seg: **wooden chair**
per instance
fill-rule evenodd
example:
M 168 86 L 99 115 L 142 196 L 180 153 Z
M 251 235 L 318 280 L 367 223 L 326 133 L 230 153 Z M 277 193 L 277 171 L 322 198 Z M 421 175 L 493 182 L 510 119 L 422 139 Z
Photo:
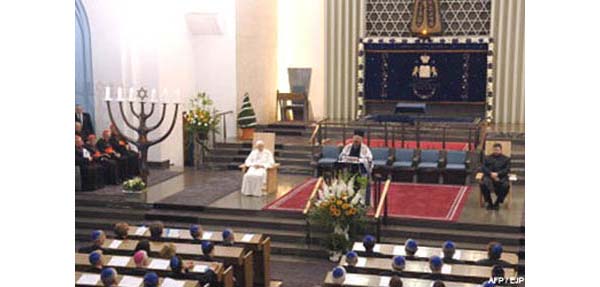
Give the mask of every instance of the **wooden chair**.
M 281 115 L 281 121 L 300 121 L 304 122 L 308 121 L 308 106 L 309 108 L 308 99 L 306 93 L 281 93 L 277 90 L 277 95 L 276 97 L 280 115 Z M 301 114 L 301 116 L 296 119 L 295 114 Z
M 275 133 L 265 133 L 255 132 L 252 144 L 253 149 L 256 141 L 261 140 L 264 142 L 265 149 L 269 150 L 275 158 Z M 279 163 L 274 163 L 271 167 L 267 169 L 267 180 L 265 188 L 267 193 L 276 192 L 277 188 L 277 182 Z M 239 167 L 244 175 L 248 168 L 245 164 L 241 164 Z
M 511 157 L 511 141 L 499 141 L 487 140 L 485 144 L 484 155 L 488 155 L 492 153 L 494 144 L 498 143 L 502 145 L 502 150 L 504 155 Z M 508 173 L 509 181 L 509 187 L 507 197 L 508 202 L 504 205 L 508 210 L 512 204 L 512 183 L 518 180 L 516 173 Z M 484 176 L 482 172 L 478 172 L 475 178 L 480 184 L 483 179 L 483 175 Z M 485 202 L 484 203 L 483 195 L 480 190 L 479 195 L 479 201 L 480 207 L 483 207 Z

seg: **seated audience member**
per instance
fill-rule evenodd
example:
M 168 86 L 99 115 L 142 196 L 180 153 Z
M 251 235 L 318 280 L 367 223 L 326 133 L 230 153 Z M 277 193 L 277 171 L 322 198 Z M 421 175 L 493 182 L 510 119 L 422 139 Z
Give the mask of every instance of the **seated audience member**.
M 391 276 L 388 286 L 391 287 L 403 287 L 403 283 L 400 277 L 396 275 L 392 275 L 394 276 Z
M 442 269 L 443 263 L 442 259 L 439 256 L 435 255 L 429 259 L 429 265 L 431 272 L 431 273 L 426 275 L 422 277 L 423 279 L 434 280 L 441 280 L 443 276 L 442 273 Z
M 500 205 L 504 200 L 509 191 L 509 180 L 508 175 L 510 171 L 510 158 L 502 154 L 502 145 L 498 143 L 493 145 L 493 153 L 485 158 L 481 170 L 484 175 L 479 187 L 487 204 L 487 210 L 498 210 Z M 492 201 L 491 194 L 492 190 L 496 195 L 497 197 L 495 202 Z
M 184 262 L 181 257 L 180 257 L 176 255 L 170 259 L 170 265 L 171 273 L 172 277 L 180 279 L 184 279 L 185 277 L 184 275 L 191 269 L 193 268 L 193 263 L 188 261 L 189 262 Z
M 485 287 L 494 287 L 496 286 L 494 282 L 492 281 L 487 281 L 483 283 L 482 286 Z
M 163 223 L 159 221 L 155 222 L 153 222 L 153 223 L 149 225 L 150 235 L 150 240 L 155 241 L 160 241 L 162 237 L 163 233 L 164 227 Z
M 85 147 L 83 141 L 81 137 L 76 135 L 75 138 L 75 165 L 80 167 L 82 186 L 82 190 L 86 191 L 90 191 L 103 186 L 104 184 L 104 171 L 101 165 L 97 164 L 93 159 L 92 152 Z
M 104 266 L 103 267 L 104 264 L 103 255 L 101 250 L 98 250 L 91 252 L 88 257 L 88 260 L 90 264 L 90 268 L 85 272 L 93 272 L 95 273 L 102 270 Z
M 443 262 L 449 264 L 462 264 L 465 263 L 461 261 L 453 258 L 454 255 L 456 250 L 455 244 L 451 241 L 447 241 L 442 245 L 443 255 Z
M 87 150 L 91 152 L 94 161 L 102 166 L 104 170 L 105 177 L 104 179 L 105 183 L 114 185 L 120 183 L 122 179 L 120 173 L 120 172 L 117 160 L 110 159 L 110 156 L 99 150 L 96 145 L 97 141 L 95 134 L 90 134 L 87 138 L 87 140 L 84 146 Z
M 112 146 L 110 142 L 111 136 L 110 130 L 104 130 L 101 138 L 96 141 L 96 148 L 103 153 L 104 156 L 117 162 L 118 167 L 119 171 L 119 176 L 121 180 L 124 180 L 130 178 L 128 171 L 129 167 L 128 166 L 128 162 L 127 158 L 120 153 Z
M 159 252 L 159 254 L 158 254 L 160 258 L 169 259 L 174 256 L 175 256 L 176 252 L 176 246 L 172 243 L 165 243 Z
M 396 256 L 392 259 L 391 270 L 392 271 L 385 271 L 379 274 L 382 276 L 402 276 L 402 271 L 404 270 L 406 262 L 405 263 L 405 258 L 402 256 Z
M 131 178 L 140 174 L 139 163 L 140 154 L 132 150 L 124 137 L 120 135 L 118 131 L 115 126 L 111 123 L 110 128 L 111 137 L 109 141 L 112 147 L 118 152 L 127 160 L 128 174 Z
M 416 259 L 416 257 L 415 255 L 418 250 L 418 246 L 417 241 L 416 241 L 412 239 L 407 239 L 405 243 L 405 247 L 406 259 Z
M 275 163 L 271 151 L 264 148 L 264 142 L 261 140 L 256 140 L 255 147 L 248 156 L 244 163 L 248 168 L 243 177 L 241 193 L 248 196 L 262 196 L 262 189 L 266 181 L 267 173 L 267 169 Z
M 203 241 L 201 245 L 203 255 L 201 257 L 200 255 L 200 260 L 203 261 L 212 262 L 217 261 L 214 257 L 214 245 L 212 242 L 208 241 Z
M 117 286 L 117 281 L 116 283 L 117 275 L 117 271 L 113 268 L 104 268 L 101 272 L 100 277 L 102 284 L 106 287 L 110 287 Z
M 135 252 L 133 258 L 136 268 L 146 268 L 150 262 L 149 263 L 149 258 L 146 251 L 144 250 L 139 250 Z
M 203 234 L 203 230 L 201 226 L 196 224 L 192 224 L 189 229 L 190 235 L 192 238 L 192 243 L 201 243 L 201 241 Z
M 341 266 L 336 266 L 338 267 L 333 268 L 332 273 L 332 283 L 333 283 L 340 286 L 344 283 L 345 279 L 346 272 L 345 268 Z
M 113 231 L 115 234 L 116 238 L 122 240 L 127 239 L 128 234 L 129 226 L 126 222 L 120 222 L 115 224 Z
M 234 246 L 234 233 L 232 229 L 226 228 L 222 233 L 222 245 L 225 246 Z
M 150 249 L 150 244 L 149 240 L 145 239 L 141 239 L 143 240 L 138 241 L 137 245 L 135 246 L 134 251 L 135 252 L 142 250 L 146 252 L 146 254 L 150 254 L 151 250 Z
M 154 272 L 149 272 L 144 275 L 143 280 L 144 287 L 158 287 L 159 279 L 158 275 Z
M 433 284 L 432 287 L 444 287 L 446 286 L 444 282 L 440 280 L 436 280 Z
M 75 122 L 75 135 L 84 138 L 84 134 L 82 130 L 82 126 L 81 123 Z
M 211 268 L 207 268 L 199 280 L 200 285 L 203 286 L 207 284 L 210 286 L 219 286 L 218 280 L 218 276 L 217 275 Z M 235 277 L 234 280 L 235 282 Z
M 479 260 L 475 263 L 479 265 L 490 266 L 497 265 L 505 267 L 511 266 L 511 264 L 501 259 L 502 251 L 503 253 L 503 248 L 501 244 L 497 242 L 490 242 L 488 245 L 487 249 L 488 253 L 488 258 Z
M 375 255 L 375 253 L 373 250 L 376 243 L 374 237 L 370 235 L 366 235 L 363 239 L 363 246 L 365 250 L 365 253 L 367 257 L 371 257 Z
M 499 277 L 504 277 L 505 275 L 504 269 L 502 266 L 498 265 L 494 265 L 492 268 L 491 272 L 491 276 L 492 278 Z
M 91 233 L 91 237 L 92 245 L 84 247 L 81 247 L 79 250 L 80 253 L 90 253 L 97 250 L 103 250 L 105 249 L 101 246 L 104 244 L 106 237 L 105 233 L 101 230 L 95 230 Z
M 345 257 L 346 267 L 345 267 L 347 271 L 352 273 L 356 273 L 356 269 L 355 267 L 358 261 L 358 257 L 357 253 L 353 251 L 349 251 L 346 255 Z

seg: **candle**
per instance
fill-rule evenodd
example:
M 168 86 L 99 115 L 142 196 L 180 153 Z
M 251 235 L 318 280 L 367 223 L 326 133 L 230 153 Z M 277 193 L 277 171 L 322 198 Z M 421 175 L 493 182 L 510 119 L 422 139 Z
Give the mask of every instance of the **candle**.
M 134 92 L 134 88 L 132 87 L 130 87 L 129 92 L 129 101 L 134 101 L 135 97 Z
M 157 92 L 155 88 L 154 87 L 151 91 L 150 98 L 152 99 L 157 97 Z
M 110 88 L 111 87 L 107 86 L 105 88 L 105 101 L 110 101 L 112 100 L 110 94 Z
M 117 92 L 117 100 L 119 101 L 123 101 L 123 89 L 122 87 L 118 87 Z

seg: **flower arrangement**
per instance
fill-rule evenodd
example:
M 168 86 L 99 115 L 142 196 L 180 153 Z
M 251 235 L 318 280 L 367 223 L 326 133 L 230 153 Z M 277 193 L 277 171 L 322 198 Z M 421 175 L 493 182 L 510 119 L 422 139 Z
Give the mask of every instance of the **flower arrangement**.
M 213 102 L 205 92 L 199 92 L 196 97 L 190 100 L 191 108 L 184 113 L 185 126 L 187 131 L 198 135 L 202 138 L 207 136 L 209 132 L 213 131 L 217 132 L 216 128 L 219 123 L 219 119 L 212 116 L 210 109 L 213 104 Z
M 347 250 L 350 246 L 350 231 L 360 228 L 365 224 L 366 218 L 367 208 L 364 201 L 364 197 L 366 190 L 367 178 L 362 176 L 343 173 L 328 184 L 323 184 L 323 187 L 318 191 L 318 195 L 309 213 L 309 220 L 314 224 L 324 227 L 329 233 L 324 243 L 325 247 L 333 253 L 339 254 Z
M 143 180 L 139 177 L 135 177 L 135 178 L 128 180 L 124 181 L 122 185 L 122 188 L 124 192 L 134 193 L 138 193 L 143 191 L 146 187 L 146 185 Z

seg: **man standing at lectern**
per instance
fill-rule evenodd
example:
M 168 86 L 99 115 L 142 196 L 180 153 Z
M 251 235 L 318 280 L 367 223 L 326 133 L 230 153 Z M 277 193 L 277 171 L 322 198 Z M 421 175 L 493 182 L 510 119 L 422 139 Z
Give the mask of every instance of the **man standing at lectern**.
M 355 130 L 352 140 L 352 143 L 350 143 L 345 146 L 340 154 L 339 159 L 340 162 L 353 163 L 360 163 L 362 167 L 359 172 L 363 175 L 366 175 L 369 179 L 370 177 L 373 166 L 373 157 L 371 152 L 368 146 L 363 143 L 364 131 L 360 130 Z M 370 202 L 370 184 L 368 184 L 366 190 L 366 197 L 365 201 L 369 206 Z

